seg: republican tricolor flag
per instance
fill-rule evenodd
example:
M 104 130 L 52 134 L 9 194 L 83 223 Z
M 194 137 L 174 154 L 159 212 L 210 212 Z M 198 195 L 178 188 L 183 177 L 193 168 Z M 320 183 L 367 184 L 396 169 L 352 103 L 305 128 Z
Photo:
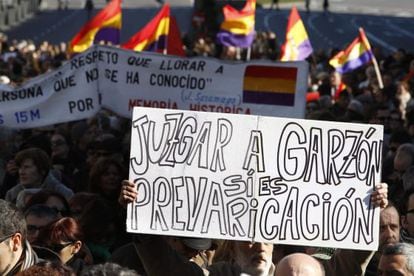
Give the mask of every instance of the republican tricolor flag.
M 349 72 L 373 60 L 374 56 L 372 52 L 371 47 L 363 29 L 360 27 L 358 37 L 344 50 L 340 52 L 330 59 L 329 64 L 334 67 L 336 71 L 342 74 Z
M 121 7 L 121 0 L 113 0 L 94 17 L 86 23 L 80 31 L 75 36 L 71 41 L 69 47 L 69 53 L 79 53 L 84 51 L 94 44 L 102 41 L 116 45 L 120 43 L 120 32 L 122 24 Z
M 220 27 L 220 30 L 217 34 L 217 42 L 225 46 L 232 46 L 237 47 L 246 48 L 250 47 L 254 39 L 255 31 L 255 14 L 256 0 L 247 0 L 244 8 L 240 11 L 228 4 L 223 7 L 224 20 Z
M 286 33 L 286 39 L 284 45 L 282 46 L 281 61 L 294 61 L 305 60 L 313 51 L 312 47 L 305 28 L 303 23 L 295 6 L 293 6 L 289 17 L 288 22 Z
M 167 42 L 169 33 L 170 25 L 170 6 L 167 4 L 165 4 L 155 17 L 149 22 L 138 32 L 129 39 L 126 43 L 122 44 L 122 48 L 129 49 L 136 51 L 149 51 L 158 52 L 162 53 L 166 51 L 167 47 Z
M 256 65 L 248 65 L 245 70 L 243 82 L 243 103 L 267 104 L 271 105 L 294 106 L 295 100 L 296 84 L 298 72 L 297 68 L 293 67 L 280 67 Z

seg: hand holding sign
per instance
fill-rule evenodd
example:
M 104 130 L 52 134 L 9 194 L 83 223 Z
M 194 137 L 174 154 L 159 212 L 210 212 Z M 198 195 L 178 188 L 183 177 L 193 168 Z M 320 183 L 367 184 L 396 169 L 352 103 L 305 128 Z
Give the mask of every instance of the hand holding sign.
M 134 183 L 127 180 L 123 180 L 122 183 L 121 193 L 120 194 L 118 200 L 119 204 L 123 207 L 126 208 L 127 204 L 131 203 L 136 199 L 137 195 L 136 186 Z
M 376 188 L 371 195 L 371 201 L 374 205 L 374 206 L 382 208 L 381 209 L 381 210 L 387 207 L 388 203 L 388 185 L 385 183 L 380 183 L 380 184 L 376 186 Z

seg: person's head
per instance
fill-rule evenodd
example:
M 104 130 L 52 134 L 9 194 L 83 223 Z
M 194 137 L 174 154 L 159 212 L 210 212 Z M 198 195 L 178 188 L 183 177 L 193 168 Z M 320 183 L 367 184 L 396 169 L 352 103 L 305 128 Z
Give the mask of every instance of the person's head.
M 402 176 L 402 183 L 404 191 L 407 192 L 413 189 L 414 189 L 414 166 L 410 166 L 404 173 Z
M 348 106 L 351 100 L 351 97 L 349 93 L 350 92 L 344 91 L 341 94 L 340 92 L 337 102 L 338 106 L 345 110 Z
M 59 262 L 43 261 L 32 266 L 27 269 L 16 274 L 16 276 L 36 276 L 40 275 L 57 276 L 75 276 L 76 274 L 70 267 L 63 264 Z
M 94 200 L 100 196 L 97 195 L 92 193 L 84 192 L 80 192 L 75 194 L 70 198 L 69 203 L 71 216 L 75 218 L 79 218 L 85 210 L 85 206 L 89 203 L 94 201 Z
M 26 236 L 26 223 L 22 213 L 10 203 L 4 200 L 0 199 L 0 268 L 0 275 L 6 275 L 16 264 L 19 260 L 23 252 Z
M 394 80 L 391 74 L 389 73 L 384 73 L 382 74 L 383 84 L 385 88 L 392 87 L 394 84 Z
M 377 101 L 377 105 L 373 107 L 372 112 L 371 124 L 372 123 L 380 124 L 384 125 L 384 127 L 389 129 L 389 121 L 391 113 L 386 103 L 378 101 L 378 98 Z M 378 92 L 379 93 L 375 94 L 376 99 L 379 95 L 385 95 L 382 91 L 378 91 Z
M 370 80 L 376 78 L 375 68 L 372 66 L 368 66 L 365 70 L 365 75 L 368 80 Z
M 414 145 L 410 143 L 406 143 L 401 145 L 400 145 L 397 150 L 394 159 L 394 168 L 397 172 L 402 173 L 404 173 L 414 162 Z
M 242 272 L 251 275 L 267 275 L 269 271 L 272 266 L 272 258 L 273 244 L 269 243 L 256 242 L 254 243 L 246 241 L 234 241 L 232 248 L 232 255 L 233 259 L 240 267 Z
M 400 81 L 397 85 L 397 97 L 404 94 L 409 94 L 410 92 L 410 86 L 408 82 L 404 81 Z
M 402 210 L 401 220 L 402 226 L 409 236 L 409 237 L 414 238 L 414 189 L 411 190 L 405 193 L 403 211 Z
M 121 182 L 125 175 L 124 170 L 121 164 L 116 160 L 112 158 L 104 158 L 98 160 L 92 167 L 90 172 L 89 183 L 90 183 L 89 190 L 90 192 L 97 193 L 108 199 L 116 199 L 120 192 L 121 188 Z
M 106 262 L 106 263 L 89 266 L 82 270 L 81 274 L 79 275 L 84 276 L 110 276 L 114 275 L 127 276 L 138 276 L 137 272 L 133 270 L 126 268 L 114 263 Z
M 18 166 L 19 182 L 27 188 L 34 188 L 40 186 L 47 175 L 49 171 L 50 167 L 50 161 L 49 157 L 46 152 L 38 148 L 30 148 L 18 152 L 15 158 L 16 164 Z
M 40 231 L 46 227 L 49 224 L 59 218 L 57 211 L 45 205 L 37 204 L 28 208 L 25 212 L 25 218 L 27 226 L 27 237 L 28 241 L 32 244 L 36 244 L 37 242 Z
M 310 255 L 314 253 L 319 249 L 315 247 L 315 248 L 306 247 L 302 246 L 295 245 L 281 244 L 274 244 L 272 258 L 273 264 L 278 264 L 280 260 L 289 255 L 296 253 L 305 253 Z
M 397 131 L 401 133 L 401 134 L 405 136 L 403 139 L 408 137 L 409 139 L 409 135 L 408 133 L 404 128 L 404 121 L 402 117 L 402 113 L 398 110 L 393 110 L 390 114 L 390 119 L 389 117 L 390 128 L 393 134 L 394 133 Z M 411 140 L 407 140 L 407 142 L 411 142 Z
M 74 145 L 76 145 L 77 149 L 85 152 L 87 144 L 90 142 L 89 139 L 84 138 L 85 134 L 88 129 L 88 124 L 84 121 L 83 120 L 77 122 L 72 125 L 72 127 L 70 131 L 70 138 Z
M 183 256 L 189 259 L 190 259 L 198 255 L 201 251 L 208 250 L 212 246 L 212 242 L 211 239 L 198 238 L 180 237 L 166 237 L 167 240 L 172 247 L 179 253 Z
M 341 74 L 336 71 L 332 71 L 330 74 L 330 83 L 332 87 L 338 87 L 340 85 L 342 78 L 341 79 Z
M 63 134 L 59 133 L 55 133 L 51 136 L 50 140 L 51 144 L 51 154 L 53 159 L 64 159 L 68 157 L 69 151 L 69 142 L 68 140 Z
M 64 196 L 57 192 L 48 190 L 40 190 L 40 191 L 33 195 L 28 201 L 26 205 L 28 209 L 30 206 L 40 204 L 45 205 L 51 208 L 56 210 L 56 211 L 59 215 L 61 217 L 69 216 L 70 214 L 69 204 Z
M 115 159 L 119 162 L 123 162 L 122 148 L 122 144 L 120 140 L 113 135 L 108 133 L 106 133 L 98 136 L 88 144 L 87 156 L 86 161 L 89 167 L 91 167 L 102 158 L 110 158 Z
M 365 112 L 364 107 L 360 101 L 356 100 L 351 100 L 348 106 L 345 114 L 349 121 L 357 121 L 359 122 L 364 121 L 365 117 Z
M 39 238 L 41 241 L 43 246 L 49 248 L 57 254 L 58 254 L 62 262 L 66 263 L 74 257 L 80 250 L 82 246 L 83 234 L 80 226 L 76 220 L 72 218 L 66 217 L 67 218 L 62 218 L 48 225 L 41 234 Z
M 40 188 L 28 188 L 30 189 L 25 189 L 19 192 L 16 199 L 16 206 L 19 210 L 23 210 L 23 212 L 28 208 L 27 205 L 32 196 L 37 193 L 42 189 Z
M 391 244 L 385 247 L 380 258 L 378 269 L 378 275 L 381 276 L 404 275 L 405 276 L 414 276 L 414 245 L 406 243 L 398 243 L 394 244 Z
M 275 275 L 292 276 L 324 276 L 325 274 L 324 269 L 322 265 L 318 260 L 311 256 L 304 253 L 295 253 L 289 255 L 285 257 L 278 263 Z
M 399 48 L 391 55 L 394 57 L 395 61 L 400 62 L 401 62 L 405 59 L 406 55 L 407 54 L 405 49 L 401 48 Z
M 398 129 L 400 130 L 393 130 L 393 131 L 390 136 L 388 149 L 387 156 L 392 157 L 394 157 L 399 146 L 406 143 L 410 143 L 411 142 L 411 138 L 409 134 L 406 130 Z
M 379 250 L 381 251 L 386 246 L 390 244 L 398 243 L 400 239 L 400 219 L 399 214 L 396 208 L 393 204 L 389 203 L 387 207 L 381 211 L 380 215 L 379 244 Z

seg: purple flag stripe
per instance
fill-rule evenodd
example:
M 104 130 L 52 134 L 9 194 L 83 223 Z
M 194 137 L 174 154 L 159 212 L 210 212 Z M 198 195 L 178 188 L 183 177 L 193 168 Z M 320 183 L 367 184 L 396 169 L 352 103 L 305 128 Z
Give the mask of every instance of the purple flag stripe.
M 246 103 L 266 104 L 271 105 L 273 105 L 294 106 L 294 100 L 295 94 L 289 93 L 274 93 L 264 92 L 248 91 L 244 90 L 243 93 L 243 102 Z
M 254 32 L 251 33 L 247 35 L 236 35 L 227 31 L 221 30 L 217 33 L 217 42 L 225 46 L 232 46 L 237 47 L 246 48 L 250 47 L 254 39 Z
M 144 50 L 146 51 L 150 51 L 154 52 L 158 51 L 162 51 L 167 48 L 166 41 L 167 43 L 167 37 L 166 35 L 162 35 L 157 38 L 159 39 L 152 42 L 152 43 L 147 46 Z
M 116 28 L 103 28 L 99 30 L 95 36 L 94 41 L 94 43 L 98 43 L 101 41 L 105 41 L 110 42 L 115 45 L 119 45 L 120 41 L 120 30 Z
M 341 74 L 349 72 L 367 63 L 372 60 L 373 56 L 372 52 L 371 51 L 367 51 L 356 59 L 350 60 L 346 62 L 343 66 L 337 68 L 336 70 Z
M 304 60 L 312 53 L 313 49 L 310 43 L 309 39 L 308 39 L 304 41 L 298 46 L 298 60 Z

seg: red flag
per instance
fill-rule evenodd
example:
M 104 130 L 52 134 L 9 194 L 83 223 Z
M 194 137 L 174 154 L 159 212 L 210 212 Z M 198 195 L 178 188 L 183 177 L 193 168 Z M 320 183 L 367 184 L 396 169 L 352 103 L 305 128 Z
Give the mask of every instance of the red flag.
M 70 53 L 78 53 L 82 52 L 86 50 L 96 42 L 103 41 L 110 42 L 115 45 L 119 44 L 120 36 L 120 32 L 122 23 L 122 19 L 121 0 L 113 0 L 103 8 L 97 15 L 87 22 L 71 41 L 68 49 Z
M 286 33 L 286 38 L 285 42 L 282 46 L 282 51 L 280 61 L 294 61 L 305 60 L 313 51 L 310 41 L 303 23 L 297 10 L 296 6 L 293 6 L 290 13 Z
M 137 51 L 143 51 L 164 52 L 167 48 L 167 43 L 170 21 L 170 8 L 169 4 L 165 4 L 152 20 L 147 23 L 147 25 L 130 38 L 126 43 L 122 44 L 122 48 L 129 49 Z
M 182 56 L 182 57 L 186 56 L 184 50 L 180 32 L 178 25 L 174 16 L 170 16 L 170 24 L 167 47 L 167 54 L 171 55 Z

